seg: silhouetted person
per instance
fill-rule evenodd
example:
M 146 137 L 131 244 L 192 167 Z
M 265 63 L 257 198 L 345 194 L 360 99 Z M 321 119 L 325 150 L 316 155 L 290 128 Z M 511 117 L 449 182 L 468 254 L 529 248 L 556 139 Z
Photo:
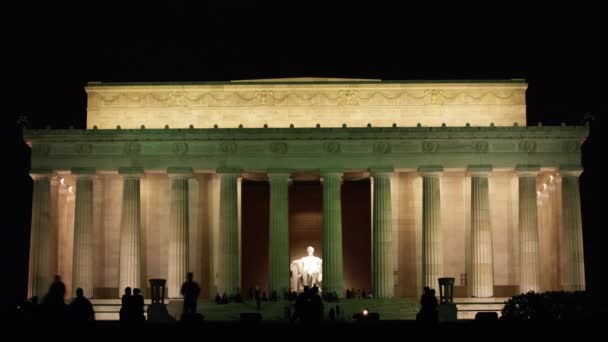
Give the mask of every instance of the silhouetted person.
M 261 297 L 260 290 L 259 286 L 256 286 L 255 289 L 255 293 L 256 307 L 258 311 L 261 309 Z
M 145 321 L 144 310 L 144 299 L 139 288 L 135 288 L 133 291 L 133 320 L 136 322 L 141 322 Z
M 218 294 L 220 293 L 216 293 L 215 299 L 215 303 L 218 304 L 222 304 L 222 299 L 220 295 Z
M 69 307 L 73 322 L 74 321 L 80 323 L 87 322 L 95 320 L 95 313 L 92 305 L 90 301 L 84 296 L 83 289 L 79 288 L 76 291 L 76 298 L 73 299 Z
M 265 291 L 262 293 L 262 301 L 268 301 L 268 298 Z
M 435 289 L 430 289 L 427 285 L 424 290 L 420 300 L 421 309 L 417 315 L 417 320 L 429 321 L 436 322 L 438 319 L 437 304 L 438 306 L 437 300 L 435 296 Z
M 221 303 L 223 304 L 227 304 L 228 302 L 228 298 L 226 292 L 224 292 L 222 296 L 222 298 Z
M 249 300 L 253 300 L 254 298 L 254 291 L 253 287 L 250 287 L 248 290 L 248 298 Z
M 50 286 L 48 292 L 45 296 L 42 301 L 42 310 L 46 316 L 50 319 L 55 320 L 60 320 L 64 319 L 67 310 L 64 299 L 66 291 L 65 284 L 61 280 L 60 275 L 55 275 L 53 283 Z
M 328 315 L 330 321 L 335 321 L 336 319 L 336 314 L 334 308 L 330 308 Z
M 183 284 L 180 292 L 184 299 L 184 303 L 183 314 L 196 314 L 196 310 L 197 300 L 200 294 L 200 287 L 197 283 L 193 281 L 193 273 L 189 272 L 187 275 L 187 280 Z
M 130 287 L 126 287 L 123 295 L 121 299 L 121 308 L 119 313 L 119 317 L 120 321 L 124 322 L 128 322 L 132 320 L 133 314 L 133 304 L 132 291 Z

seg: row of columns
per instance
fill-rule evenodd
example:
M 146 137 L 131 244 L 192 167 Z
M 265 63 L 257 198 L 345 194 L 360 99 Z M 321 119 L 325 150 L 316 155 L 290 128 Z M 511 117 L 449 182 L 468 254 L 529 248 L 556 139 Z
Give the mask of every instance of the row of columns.
M 492 169 L 490 165 L 469 166 L 471 181 L 471 296 L 476 297 L 493 297 L 493 265 L 492 232 L 490 221 L 488 177 Z M 391 178 L 392 170 L 373 170 L 372 277 L 373 294 L 375 298 L 393 297 Z M 144 171 L 137 168 L 125 168 L 118 171 L 123 177 L 123 200 L 120 235 L 119 276 L 119 292 L 126 287 L 141 287 L 140 200 L 140 179 Z M 519 182 L 520 292 L 540 291 L 538 224 L 536 194 L 536 177 L 540 168 L 533 166 L 517 167 Z M 268 173 L 270 188 L 269 292 L 281 293 L 289 288 L 288 170 L 273 170 Z M 179 290 L 188 270 L 188 178 L 192 172 L 192 168 L 168 168 L 171 190 L 168 274 L 169 298 L 179 298 Z M 323 290 L 341 295 L 343 290 L 342 225 L 341 220 L 341 187 L 342 172 L 322 172 L 323 190 Z M 76 195 L 74 229 L 73 272 L 73 287 L 81 287 L 89 296 L 93 294 L 93 169 L 74 169 L 72 173 L 76 176 Z M 440 177 L 444 168 L 437 166 L 418 168 L 423 180 L 422 285 L 434 288 L 438 285 L 437 279 L 443 275 Z M 31 173 L 34 180 L 30 274 L 32 295 L 42 296 L 46 291 L 50 282 L 52 253 L 50 233 L 50 172 Z M 563 287 L 569 290 L 585 290 L 579 185 L 578 180 L 581 170 L 564 168 L 562 172 L 562 212 L 566 267 Z M 235 294 L 239 291 L 240 281 L 237 180 L 240 174 L 238 170 L 220 172 L 220 214 L 221 278 L 226 293 Z

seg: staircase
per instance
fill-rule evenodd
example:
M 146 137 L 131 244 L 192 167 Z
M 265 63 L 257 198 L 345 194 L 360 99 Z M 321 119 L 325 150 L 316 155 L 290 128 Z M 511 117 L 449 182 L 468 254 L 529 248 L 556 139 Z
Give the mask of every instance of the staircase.
M 462 320 L 470 320 L 475 319 L 475 315 L 479 312 L 496 312 L 500 318 L 501 312 L 504 306 L 504 303 L 510 298 L 506 297 L 495 297 L 493 298 L 454 298 L 454 302 L 457 307 L 457 319 Z

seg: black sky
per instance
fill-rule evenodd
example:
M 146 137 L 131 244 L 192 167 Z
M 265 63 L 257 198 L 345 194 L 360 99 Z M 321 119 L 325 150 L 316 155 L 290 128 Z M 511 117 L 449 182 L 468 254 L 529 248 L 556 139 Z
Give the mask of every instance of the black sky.
M 607 235 L 596 216 L 599 199 L 598 192 L 590 190 L 597 184 L 600 158 L 596 132 L 601 118 L 600 89 L 596 84 L 606 61 L 601 54 L 606 41 L 599 10 L 581 1 L 537 3 L 530 1 L 437 2 L 423 1 L 409 3 L 372 1 L 366 3 L 325 1 L 252 1 L 245 3 L 230 1 L 199 2 L 196 6 L 178 0 L 158 6 L 150 2 L 89 2 L 78 6 L 22 1 L 13 8 L 3 26 L 6 34 L 3 68 L 12 92 L 7 107 L 13 121 L 19 113 L 27 116 L 30 128 L 41 128 L 50 125 L 54 128 L 86 127 L 86 97 L 83 87 L 88 81 L 223 81 L 235 79 L 282 77 L 334 77 L 377 78 L 387 80 L 427 79 L 499 79 L 522 78 L 528 81 L 527 102 L 529 124 L 583 124 L 586 112 L 595 117 L 591 136 L 583 148 L 585 172 L 581 178 L 586 262 L 589 288 L 598 288 L 607 277 L 602 268 L 606 260 L 598 243 Z M 27 253 L 32 184 L 27 175 L 28 150 L 20 141 L 18 130 L 13 130 L 17 153 L 16 174 L 20 196 L 15 202 L 16 223 L 10 227 L 15 265 L 11 272 L 9 298 L 22 296 L 27 269 Z

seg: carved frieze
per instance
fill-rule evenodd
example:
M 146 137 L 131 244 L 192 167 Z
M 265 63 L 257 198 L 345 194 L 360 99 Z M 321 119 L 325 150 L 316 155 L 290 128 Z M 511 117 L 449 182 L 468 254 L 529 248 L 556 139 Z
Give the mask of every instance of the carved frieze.
M 93 149 L 93 145 L 90 143 L 84 143 L 82 144 L 76 144 L 74 147 L 77 154 L 82 155 L 86 155 L 91 154 L 91 153 Z
M 262 89 L 248 91 L 238 90 L 230 91 L 225 89 L 221 90 L 163 91 L 121 92 L 99 92 L 91 91 L 89 95 L 89 108 L 98 107 L 142 107 L 213 107 L 236 106 L 266 106 L 277 107 L 320 106 L 381 105 L 394 106 L 425 105 L 477 104 L 482 105 L 525 105 L 525 97 L 522 89 L 428 89 L 411 90 L 395 89 L 353 89 L 345 88 L 326 90 L 303 90 L 298 89 L 274 91 Z
M 272 153 L 279 154 L 286 154 L 288 149 L 288 147 L 286 143 L 282 142 L 272 142 L 270 145 L 270 150 Z
M 433 141 L 424 141 L 422 144 L 422 152 L 425 153 L 434 153 L 438 151 L 439 149 L 439 145 L 437 142 Z
M 570 140 L 571 141 L 567 141 L 563 142 L 562 149 L 564 152 L 571 153 L 576 152 L 580 149 L 580 145 L 578 141 Z
M 50 153 L 51 147 L 49 144 L 45 144 L 44 143 L 40 144 L 34 144 L 32 147 L 32 155 L 37 156 L 48 156 Z
M 375 142 L 373 145 L 373 152 L 377 154 L 385 154 L 390 152 L 390 144 L 387 142 Z
M 186 154 L 188 151 L 188 144 L 184 142 L 177 142 L 172 145 L 172 150 L 175 154 L 180 155 Z
M 124 154 L 129 155 L 136 155 L 140 153 L 140 151 L 141 147 L 139 143 L 135 142 L 128 142 L 124 144 L 124 148 L 123 150 Z
M 328 153 L 339 153 L 341 152 L 341 148 L 339 143 L 337 142 L 325 142 L 323 145 L 323 150 Z
M 519 151 L 529 153 L 536 152 L 537 146 L 536 142 L 532 140 L 523 140 L 519 142 Z
M 476 141 L 472 143 L 473 149 L 478 153 L 487 153 L 489 150 L 489 143 L 486 141 Z
M 221 142 L 219 148 L 222 153 L 229 154 L 235 153 L 237 150 L 237 144 L 234 142 Z

